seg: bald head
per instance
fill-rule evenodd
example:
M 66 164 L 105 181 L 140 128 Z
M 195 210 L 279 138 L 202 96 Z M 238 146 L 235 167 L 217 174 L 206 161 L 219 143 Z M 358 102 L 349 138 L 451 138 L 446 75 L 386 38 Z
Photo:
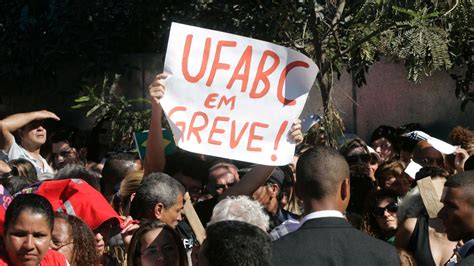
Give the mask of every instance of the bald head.
M 337 192 L 339 186 L 345 179 L 349 177 L 349 167 L 345 159 L 334 149 L 326 147 L 315 147 L 308 150 L 299 158 L 296 169 L 297 181 L 297 188 L 300 195 L 309 198 L 318 200 L 324 198 Z

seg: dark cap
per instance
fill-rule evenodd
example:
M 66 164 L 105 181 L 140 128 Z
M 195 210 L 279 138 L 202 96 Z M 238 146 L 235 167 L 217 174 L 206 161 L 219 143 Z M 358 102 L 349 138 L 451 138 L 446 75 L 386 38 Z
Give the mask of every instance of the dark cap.
M 282 187 L 285 181 L 285 175 L 282 169 L 278 167 L 276 167 L 273 172 L 271 176 L 269 178 L 267 182 L 275 183 L 281 187 Z

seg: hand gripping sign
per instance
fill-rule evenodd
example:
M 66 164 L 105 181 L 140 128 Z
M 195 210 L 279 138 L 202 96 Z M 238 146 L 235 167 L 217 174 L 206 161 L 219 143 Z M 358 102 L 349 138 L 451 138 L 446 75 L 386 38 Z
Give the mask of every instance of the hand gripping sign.
M 301 113 L 318 71 L 317 66 L 307 57 L 293 50 L 274 44 L 226 33 L 173 23 L 170 32 L 164 70 L 169 76 L 165 82 L 167 89 L 162 105 L 172 129 L 176 143 L 183 149 L 193 152 L 268 165 L 283 165 L 289 163 L 293 156 L 294 146 L 286 136 L 293 122 Z

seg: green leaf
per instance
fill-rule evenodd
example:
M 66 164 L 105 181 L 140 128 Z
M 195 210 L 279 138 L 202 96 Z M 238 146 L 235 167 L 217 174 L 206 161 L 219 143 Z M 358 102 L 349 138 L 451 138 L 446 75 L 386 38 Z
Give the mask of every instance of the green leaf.
M 98 110 L 101 106 L 102 108 L 102 105 L 97 105 L 95 106 L 89 110 L 86 114 L 86 117 L 88 117 Z
M 90 101 L 90 97 L 88 96 L 82 96 L 73 100 L 75 101 L 73 102 L 80 103 L 86 102 Z
M 401 13 L 406 14 L 413 17 L 414 18 L 420 18 L 420 16 L 416 11 L 409 9 L 400 7 L 393 5 L 392 8 L 393 9 Z
M 85 104 L 79 104 L 71 106 L 71 109 L 80 109 L 86 106 Z

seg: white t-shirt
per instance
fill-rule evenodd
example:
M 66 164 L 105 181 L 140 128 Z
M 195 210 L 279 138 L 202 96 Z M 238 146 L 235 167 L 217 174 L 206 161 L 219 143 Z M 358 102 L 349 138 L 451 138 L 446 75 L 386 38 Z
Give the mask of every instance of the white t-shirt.
M 13 140 L 12 144 L 8 153 L 8 158 L 9 160 L 20 159 L 25 159 L 31 162 L 34 166 L 36 170 L 38 176 L 41 181 L 41 176 L 46 173 L 47 174 L 54 174 L 54 173 L 53 169 L 49 166 L 48 162 L 40 155 L 40 160 L 42 161 L 39 161 L 35 158 L 32 157 L 29 152 L 24 149 L 24 148 L 17 144 L 15 140 Z M 41 165 L 42 162 L 42 167 Z

